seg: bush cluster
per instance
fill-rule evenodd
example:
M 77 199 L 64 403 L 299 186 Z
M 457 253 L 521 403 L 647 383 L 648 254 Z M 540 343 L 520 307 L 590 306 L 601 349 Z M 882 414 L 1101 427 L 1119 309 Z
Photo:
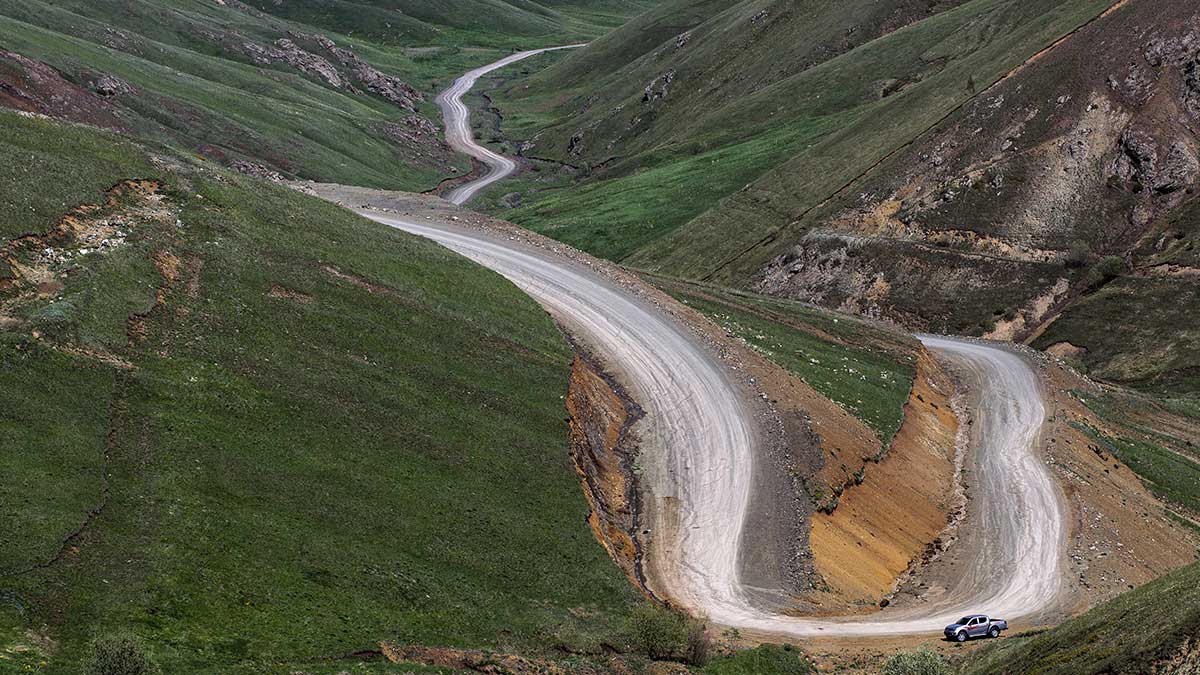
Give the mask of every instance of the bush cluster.
M 83 669 L 83 675 L 160 675 L 161 671 L 140 642 L 131 636 L 120 635 L 97 639 L 92 643 L 89 655 Z
M 945 675 L 949 674 L 949 668 L 942 656 L 926 648 L 915 651 L 897 653 L 886 661 L 881 670 L 879 675 Z

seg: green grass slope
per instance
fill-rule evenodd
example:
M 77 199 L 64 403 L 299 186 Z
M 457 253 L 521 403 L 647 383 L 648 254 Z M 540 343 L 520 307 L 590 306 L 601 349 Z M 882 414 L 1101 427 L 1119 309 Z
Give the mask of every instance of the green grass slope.
M 433 94 L 463 71 L 502 56 L 510 50 L 588 40 L 645 8 L 649 0 L 610 0 L 596 4 L 562 1 L 548 7 L 519 0 L 330 2 L 307 0 L 250 3 L 197 0 L 132 0 L 125 2 L 13 0 L 0 7 L 0 105 L 110 128 L 230 165 L 250 161 L 293 178 L 422 191 L 469 168 L 467 161 L 451 153 L 440 137 L 440 115 L 431 101 Z M 320 43 L 326 37 L 371 67 L 412 87 L 426 98 L 408 104 L 389 99 L 363 77 L 358 67 Z M 113 77 L 123 85 L 116 91 L 100 86 Z M 34 72 L 35 64 L 45 64 L 50 72 Z
M 883 447 L 889 447 L 903 420 L 904 407 L 916 374 L 913 363 L 920 344 L 908 334 L 859 319 L 793 301 L 663 278 L 647 277 L 672 296 L 707 316 L 729 333 L 790 372 L 867 424 L 878 436 Z
M 140 149 L 97 131 L 0 112 L 0 166 L 6 167 L 0 281 L 0 471 L 0 672 L 78 673 L 89 640 L 126 630 L 142 638 L 168 672 L 290 672 L 290 664 L 326 662 L 391 639 L 409 643 L 536 650 L 612 638 L 634 593 L 583 523 L 587 509 L 565 448 L 563 394 L 571 353 L 546 314 L 511 284 L 433 245 L 281 187 L 162 158 L 151 161 Z M 158 191 L 105 195 L 105 190 L 130 177 L 159 181 Z M 108 244 L 86 238 L 103 231 Z
M 688 3 L 699 23 L 671 25 L 681 31 L 649 47 L 637 41 L 628 26 L 539 74 L 506 89 L 496 100 L 518 124 L 523 114 L 550 119 L 532 135 L 531 155 L 592 167 L 582 184 L 530 194 L 512 219 L 604 255 L 679 276 L 702 277 L 731 254 L 760 239 L 774 221 L 820 200 L 973 95 L 969 82 L 987 83 L 1109 5 L 1099 1 L 1018 3 L 1010 0 L 982 0 L 955 7 L 953 3 L 815 3 L 800 9 L 789 3 L 743 2 L 713 14 L 709 3 Z M 627 64 L 615 57 L 624 52 L 641 55 Z M 627 49 L 608 45 L 627 33 Z M 613 74 L 583 80 L 587 71 Z M 717 206 L 726 198 L 732 199 L 725 211 Z M 710 221 L 699 217 L 714 208 Z M 664 77 L 672 78 L 664 93 Z
M 367 37 L 378 42 L 397 45 L 430 44 L 490 46 L 505 48 L 523 46 L 552 46 L 566 39 L 588 40 L 634 16 L 654 4 L 654 0 L 540 0 L 293 0 L 281 3 L 270 0 L 249 0 L 247 4 L 263 12 L 341 33 Z
M 1129 675 L 1194 672 L 1200 653 L 1196 637 L 1200 632 L 1200 564 L 1194 564 L 1116 598 L 1058 627 L 1032 637 L 1011 637 L 989 645 L 959 664 L 958 672 L 962 675 L 1096 675 L 1114 673 Z

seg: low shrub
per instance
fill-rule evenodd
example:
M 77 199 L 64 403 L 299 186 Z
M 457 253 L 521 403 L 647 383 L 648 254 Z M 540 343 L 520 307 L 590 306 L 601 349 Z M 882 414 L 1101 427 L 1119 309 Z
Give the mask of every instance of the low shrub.
M 947 664 L 941 655 L 926 648 L 922 648 L 916 651 L 901 652 L 894 655 L 887 660 L 880 671 L 880 675 L 946 675 L 950 672 Z
M 628 629 L 634 649 L 652 659 L 668 659 L 684 653 L 689 643 L 689 631 L 687 622 L 683 615 L 656 604 L 644 603 L 632 609 L 628 622 Z
M 709 662 L 711 645 L 711 640 L 707 632 L 704 622 L 697 620 L 688 620 L 687 649 L 687 662 L 695 666 L 704 666 Z
M 132 636 L 121 635 L 96 639 L 91 646 L 91 650 L 83 670 L 83 675 L 160 675 L 161 671 L 140 642 Z
M 732 655 L 714 659 L 703 671 L 707 675 L 809 675 L 815 671 L 803 653 L 789 645 L 762 645 L 756 648 L 740 651 Z

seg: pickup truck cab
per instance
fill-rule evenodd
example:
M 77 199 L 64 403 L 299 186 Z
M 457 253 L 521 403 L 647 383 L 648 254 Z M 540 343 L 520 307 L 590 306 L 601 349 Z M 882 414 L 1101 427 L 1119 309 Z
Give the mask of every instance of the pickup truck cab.
M 956 623 L 946 626 L 944 633 L 947 639 L 959 642 L 964 642 L 973 637 L 999 637 L 1002 630 L 1008 630 L 1008 625 L 1005 620 L 976 614 L 965 616 L 960 619 Z

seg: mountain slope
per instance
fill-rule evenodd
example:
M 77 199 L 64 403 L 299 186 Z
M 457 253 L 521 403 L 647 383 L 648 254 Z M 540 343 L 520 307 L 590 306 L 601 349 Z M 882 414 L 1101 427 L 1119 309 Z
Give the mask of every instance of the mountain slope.
M 98 125 L 257 174 L 424 191 L 469 168 L 469 163 L 451 152 L 440 136 L 440 117 L 429 99 L 451 77 L 513 49 L 587 40 L 644 8 L 642 0 L 611 0 L 596 6 L 563 1 L 548 9 L 534 3 L 481 0 L 462 2 L 257 2 L 190 0 L 109 2 L 13 0 L 0 9 L 0 105 Z
M 601 0 L 597 2 L 573 0 L 291 0 L 282 3 L 270 0 L 248 0 L 246 4 L 266 13 L 342 33 L 371 38 L 385 44 L 444 43 L 469 37 L 470 42 L 477 45 L 514 46 L 552 46 L 562 39 L 589 39 L 633 16 L 653 4 L 653 0 Z M 525 41 L 531 38 L 550 42 L 531 44 Z
M 389 639 L 418 644 L 540 649 L 552 642 L 585 650 L 596 641 L 617 641 L 634 591 L 583 523 L 588 511 L 566 447 L 563 399 L 572 355 L 550 318 L 513 285 L 422 239 L 371 223 L 313 197 L 138 148 L 95 130 L 0 112 L 0 148 L 6 188 L 0 200 L 0 403 L 4 409 L 0 531 L 0 672 L 77 673 L 89 639 L 129 631 L 144 639 L 168 672 L 292 672 L 291 664 L 341 658 Z
M 1108 602 L 1058 627 L 1032 637 L 1008 638 L 965 659 L 957 670 L 964 675 L 1013 675 L 1031 673 L 1062 675 L 1177 673 L 1193 672 L 1200 659 L 1200 645 L 1195 638 L 1200 630 L 1200 564 L 1194 564 Z
M 1197 337 L 1183 318 L 1195 305 L 1193 201 L 1199 167 L 1195 114 L 1198 13 L 1190 2 L 1121 1 L 1021 2 L 978 0 L 960 5 L 934 6 L 930 16 L 903 2 L 795 6 L 791 3 L 743 3 L 713 14 L 703 2 L 684 3 L 703 15 L 693 27 L 650 47 L 628 40 L 631 59 L 595 89 L 579 79 L 576 64 L 598 65 L 618 49 L 597 50 L 605 40 L 530 78 L 508 83 L 494 98 L 508 125 L 528 138 L 525 154 L 578 166 L 573 175 L 542 170 L 503 201 L 519 206 L 506 217 L 593 251 L 650 271 L 753 289 L 899 321 L 910 328 L 1017 339 L 1060 351 L 1105 378 L 1178 387 L 1194 381 Z M 1105 327 L 1112 318 L 1134 312 L 1141 318 L 1126 344 Z
M 995 0 L 972 3 L 931 15 L 902 3 L 837 3 L 806 5 L 803 13 L 791 2 L 743 2 L 660 44 L 618 72 L 627 87 L 587 87 L 560 106 L 552 94 L 539 99 L 535 92 L 552 89 L 557 74 L 598 47 L 594 45 L 534 78 L 527 91 L 522 81 L 495 100 L 507 116 L 510 104 L 562 122 L 531 135 L 530 155 L 592 166 L 588 179 L 565 190 L 537 195 L 511 217 L 536 228 L 554 228 L 559 237 L 616 258 L 629 257 L 637 265 L 688 276 L 755 240 L 757 223 L 790 209 L 790 201 L 822 198 L 824 186 L 842 184 L 971 96 L 967 83 L 977 78 L 982 86 L 1108 6 L 1096 1 L 1018 3 Z M 716 247 L 698 226 L 668 241 L 665 236 L 787 161 L 792 163 L 785 180 L 811 175 L 780 197 L 763 189 L 742 193 L 740 207 L 759 211 L 723 230 Z M 667 249 L 676 251 L 671 263 L 657 262 Z M 797 45 L 785 54 L 775 45 Z

